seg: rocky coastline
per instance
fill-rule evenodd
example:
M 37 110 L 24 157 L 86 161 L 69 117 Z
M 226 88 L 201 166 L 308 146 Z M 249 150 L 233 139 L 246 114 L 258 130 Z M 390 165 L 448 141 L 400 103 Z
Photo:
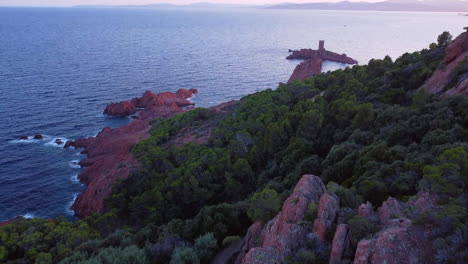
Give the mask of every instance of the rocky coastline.
M 132 157 L 131 150 L 134 144 L 149 137 L 150 123 L 154 118 L 167 118 L 185 111 L 182 107 L 188 107 L 194 104 L 188 100 L 199 91 L 193 90 L 180 89 L 176 93 L 164 92 L 157 94 L 147 90 L 142 97 L 116 103 L 112 103 L 105 108 L 104 115 L 123 117 L 137 114 L 129 124 L 115 128 L 105 128 L 95 137 L 85 138 L 66 142 L 64 148 L 72 147 L 83 150 L 87 157 L 79 162 L 79 165 L 86 169 L 79 176 L 79 180 L 87 185 L 86 190 L 78 196 L 72 207 L 78 217 L 83 218 L 104 210 L 104 199 L 111 193 L 112 185 L 116 180 L 128 178 L 130 172 L 138 167 L 138 162 Z

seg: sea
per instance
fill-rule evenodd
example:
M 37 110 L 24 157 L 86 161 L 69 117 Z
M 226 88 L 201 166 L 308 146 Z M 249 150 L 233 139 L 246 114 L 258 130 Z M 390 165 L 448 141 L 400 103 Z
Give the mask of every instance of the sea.
M 299 61 L 287 61 L 288 49 L 317 48 L 319 40 L 325 40 L 326 49 L 351 56 L 364 65 L 372 58 L 382 58 L 387 55 L 396 58 L 406 52 L 421 50 L 436 41 L 438 34 L 449 30 L 456 37 L 468 23 L 468 17 L 452 13 L 373 12 L 273 10 L 240 8 L 236 9 L 173 9 L 131 8 L 4 8 L 0 10 L 0 221 L 19 216 L 49 218 L 63 216 L 71 220 L 75 219 L 71 206 L 74 200 L 85 187 L 77 178 L 81 170 L 75 163 L 85 157 L 73 149 L 66 150 L 54 143 L 57 138 L 64 141 L 96 135 L 103 127 L 114 127 L 129 123 L 129 118 L 111 118 L 101 114 L 107 104 L 140 96 L 147 90 L 158 92 L 194 88 L 200 91 L 192 100 L 200 107 L 208 107 L 266 89 L 275 89 L 279 82 L 286 82 Z M 343 68 L 347 65 L 327 62 L 324 66 L 325 71 Z M 45 135 L 42 140 L 18 140 L 20 136 L 33 136 L 37 134 Z

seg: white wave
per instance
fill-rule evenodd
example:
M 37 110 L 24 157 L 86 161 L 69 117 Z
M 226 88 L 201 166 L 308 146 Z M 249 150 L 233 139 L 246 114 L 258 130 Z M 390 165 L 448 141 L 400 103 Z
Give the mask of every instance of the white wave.
M 72 182 L 76 183 L 80 183 L 79 179 L 78 178 L 78 174 L 74 174 L 76 175 L 72 175 L 70 179 L 71 179 Z
M 25 218 L 27 219 L 31 219 L 35 217 L 32 213 L 27 213 L 21 216 Z
M 66 210 L 68 214 L 73 215 L 75 214 L 74 209 L 73 211 L 72 207 L 78 196 L 78 193 L 74 194 L 73 193 L 73 197 L 72 199 L 67 205 Z
M 52 137 L 47 140 L 47 142 L 43 145 L 48 146 L 60 148 L 63 148 L 65 143 L 68 141 L 69 141 L 69 139 L 64 137 Z M 60 140 L 64 143 L 59 145 L 55 142 L 56 140 Z
M 78 160 L 73 160 L 69 162 L 69 166 L 72 168 L 76 169 L 80 169 L 81 167 L 79 164 L 80 161 Z

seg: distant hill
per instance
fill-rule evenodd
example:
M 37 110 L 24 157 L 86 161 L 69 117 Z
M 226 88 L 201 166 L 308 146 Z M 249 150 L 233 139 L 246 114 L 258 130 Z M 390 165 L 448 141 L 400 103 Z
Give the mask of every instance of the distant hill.
M 113 8 L 119 7 L 128 8 L 133 8 L 131 7 L 140 8 L 157 8 L 166 9 L 189 8 L 198 8 L 202 9 L 207 8 L 228 8 L 245 7 L 245 5 L 225 4 L 219 4 L 207 2 L 200 2 L 196 3 L 181 5 L 166 3 L 155 4 L 141 5 L 79 5 L 74 7 L 83 8 L 106 8 L 104 7 Z
M 305 3 L 301 4 L 293 3 L 287 3 L 266 7 L 270 9 L 303 9 L 326 10 L 351 10 L 374 11 L 409 11 L 432 12 L 468 12 L 468 1 L 458 0 L 425 0 L 421 1 L 415 0 L 390 0 L 376 3 L 362 2 L 352 2 L 346 1 L 334 3 Z

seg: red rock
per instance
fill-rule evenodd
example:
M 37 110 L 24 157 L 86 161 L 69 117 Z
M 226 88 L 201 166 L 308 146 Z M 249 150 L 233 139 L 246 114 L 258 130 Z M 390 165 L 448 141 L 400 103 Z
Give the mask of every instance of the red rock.
M 191 88 L 193 89 L 189 89 L 189 93 L 190 92 L 193 94 L 197 94 L 199 91 L 197 89 Z
M 318 50 L 308 49 L 294 50 L 290 50 L 288 51 L 293 53 L 286 58 L 289 59 L 305 59 L 303 60 L 318 59 L 332 61 L 340 63 L 349 64 L 355 64 L 359 63 L 355 60 L 349 57 L 345 54 L 340 54 L 336 53 L 326 50 L 322 44 L 323 43 L 319 43 L 321 44 Z
M 379 219 L 382 224 L 385 224 L 392 219 L 396 218 L 405 217 L 404 208 L 401 202 L 394 198 L 391 197 L 386 200 L 378 210 L 378 215 Z
M 333 239 L 332 246 L 329 263 L 332 264 L 339 264 L 344 263 L 343 259 L 349 259 L 353 253 L 351 248 L 350 239 L 351 234 L 349 226 L 345 224 L 339 224 L 336 229 L 336 231 Z
M 21 135 L 20 140 L 27 140 L 30 138 L 27 136 L 22 136 Z
M 266 224 L 262 231 L 261 242 L 261 246 L 250 249 L 244 258 L 241 263 L 281 263 L 285 257 L 293 255 L 298 250 L 305 247 L 307 240 L 307 228 L 299 224 L 303 219 L 310 202 L 318 203 L 319 200 L 325 189 L 325 186 L 319 177 L 311 175 L 304 175 L 296 186 L 293 192 L 284 203 L 281 212 L 273 219 Z
M 420 263 L 433 263 L 431 245 L 421 230 L 412 227 L 409 219 L 404 218 L 388 220 L 386 227 L 376 235 L 374 239 L 366 240 L 361 240 L 358 244 L 354 260 L 354 264 L 383 263 L 391 264 Z
M 245 257 L 249 250 L 253 248 L 258 247 L 261 245 L 261 233 L 264 226 L 265 225 L 261 222 L 257 222 L 250 226 L 244 239 L 244 242 L 242 246 L 238 256 L 235 262 L 235 264 L 240 264 Z
M 104 114 L 111 116 L 120 116 L 120 117 L 132 115 L 132 114 L 136 113 L 137 109 L 131 102 L 127 101 L 121 101 L 123 102 L 113 103 L 107 106 L 104 111 Z
M 444 59 L 445 64 L 449 64 L 461 55 L 467 50 L 468 50 L 468 31 L 467 31 L 458 36 L 447 48 L 446 51 L 446 55 Z
M 311 59 L 303 62 L 296 67 L 288 82 L 290 82 L 298 80 L 303 80 L 311 78 L 321 73 L 322 67 L 322 60 L 320 59 Z
M 89 167 L 93 165 L 94 164 L 94 160 L 90 159 L 84 159 L 80 161 L 79 164 L 82 167 Z
M 35 135 L 33 139 L 38 140 L 44 139 L 43 138 L 43 136 L 39 134 L 37 135 Z
M 13 219 L 5 221 L 1 221 L 0 223 L 0 227 L 8 224 L 24 221 L 25 219 L 25 218 L 21 216 L 17 216 L 19 217 L 16 217 Z
M 434 193 L 426 192 L 422 192 L 418 193 L 415 200 L 413 201 L 408 202 L 408 204 L 417 208 L 418 209 L 418 213 L 422 213 L 437 208 L 437 203 L 439 199 L 438 195 Z
M 184 89 L 179 89 L 176 93 L 177 97 L 180 98 L 184 99 L 191 98 L 193 95 L 193 93 L 188 90 Z
M 457 69 L 458 65 L 468 59 L 468 32 L 464 32 L 453 41 L 446 49 L 446 57 L 443 59 L 446 65 L 441 67 L 433 73 L 433 75 L 422 85 L 420 89 L 424 89 L 430 93 L 445 96 L 464 95 L 468 95 L 468 74 L 462 75 L 461 80 L 452 87 L 448 87 L 452 80 L 454 74 Z
M 64 146 L 64 148 L 68 148 L 76 146 L 75 145 L 74 141 L 67 141 Z
M 331 230 L 332 225 L 336 219 L 339 208 L 339 200 L 337 196 L 333 193 L 326 193 L 321 196 L 318 208 L 316 221 L 315 219 L 314 224 L 313 230 L 317 235 L 320 240 L 325 241 L 327 240 L 327 236 Z
M 257 247 L 259 248 L 254 248 L 249 251 L 241 263 L 244 264 L 272 264 L 281 263 L 277 260 L 281 258 L 276 250 L 272 248 L 261 248 Z
M 65 143 L 60 139 L 56 139 L 55 142 L 57 145 L 61 145 Z
M 376 218 L 376 214 L 371 203 L 370 202 L 366 202 L 368 203 L 362 204 L 360 205 L 358 209 L 358 215 L 362 217 L 365 217 L 369 219 L 374 219 Z

